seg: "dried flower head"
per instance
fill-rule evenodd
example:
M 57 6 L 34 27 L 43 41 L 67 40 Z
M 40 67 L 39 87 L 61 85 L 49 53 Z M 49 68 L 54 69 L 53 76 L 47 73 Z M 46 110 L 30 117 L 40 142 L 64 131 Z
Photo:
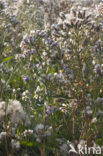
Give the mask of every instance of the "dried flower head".
M 20 102 L 16 100 L 10 100 L 8 105 L 6 113 L 10 118 L 13 123 L 17 123 L 20 122 L 25 119 L 25 113 L 22 106 Z

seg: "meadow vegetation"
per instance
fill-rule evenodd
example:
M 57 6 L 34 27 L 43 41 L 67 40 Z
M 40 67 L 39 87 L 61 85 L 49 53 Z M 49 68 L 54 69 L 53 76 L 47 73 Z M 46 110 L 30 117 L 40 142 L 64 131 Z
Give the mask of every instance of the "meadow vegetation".
M 0 1 L 0 156 L 74 156 L 79 155 L 68 151 L 71 149 L 70 145 L 74 146 L 77 152 L 78 145 L 92 147 L 99 147 L 103 148 L 103 3 L 98 1 L 98 3 L 91 3 L 91 1 L 72 2 L 68 1 L 30 0 L 22 2 L 15 7 L 8 3 Z M 83 156 L 82 152 L 79 156 Z M 91 152 L 90 156 L 94 154 Z

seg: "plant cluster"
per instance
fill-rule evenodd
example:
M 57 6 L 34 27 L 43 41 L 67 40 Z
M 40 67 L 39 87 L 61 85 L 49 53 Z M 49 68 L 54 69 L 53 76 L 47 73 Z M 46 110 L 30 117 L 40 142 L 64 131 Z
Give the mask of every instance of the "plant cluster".
M 23 2 L 18 8 L 18 12 L 11 12 L 4 4 L 0 2 L 0 37 L 1 35 L 0 44 L 0 156 L 58 156 L 77 155 L 74 153 L 69 153 L 72 144 L 77 151 L 79 145 L 83 146 L 94 147 L 98 146 L 102 148 L 103 144 L 103 129 L 102 131 L 103 117 L 103 58 L 103 3 L 89 7 L 84 7 L 81 5 L 75 4 L 65 11 L 61 9 L 57 12 L 55 12 L 57 8 L 54 8 L 53 17 L 53 21 L 47 20 L 50 25 L 46 27 L 44 22 L 45 16 L 45 8 L 49 6 L 49 1 L 40 1 L 34 4 L 32 0 L 31 1 Z M 42 11 L 38 13 L 38 8 Z M 91 156 L 94 154 L 91 151 Z

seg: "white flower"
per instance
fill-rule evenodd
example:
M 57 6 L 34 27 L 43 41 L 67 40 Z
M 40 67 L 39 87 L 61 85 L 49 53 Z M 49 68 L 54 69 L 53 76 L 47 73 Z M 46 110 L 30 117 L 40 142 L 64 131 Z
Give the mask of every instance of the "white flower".
M 12 138 L 11 143 L 13 150 L 14 148 L 19 149 L 20 147 L 20 142 L 13 139 Z
M 37 142 L 41 142 L 41 141 L 38 137 L 36 140 Z
M 40 123 L 41 124 L 37 124 L 35 128 L 36 131 L 44 129 L 44 125 Z
M 3 101 L 1 102 L 0 103 L 0 119 L 3 119 L 1 118 L 5 116 L 5 102 Z
M 22 95 L 23 96 L 25 96 L 30 92 L 27 90 L 23 92 Z
M 27 131 L 31 134 L 33 134 L 33 130 L 30 129 Z
M 97 99 L 97 104 L 99 104 L 99 105 L 103 104 L 103 98 L 99 97 Z
M 86 143 L 86 141 L 84 140 L 80 140 L 79 144 L 78 145 L 78 149 L 82 147 L 83 149 L 85 147 Z
M 6 136 L 6 132 L 1 132 L 0 135 L 0 139 L 4 139 Z
M 10 100 L 7 108 L 6 113 L 9 117 L 10 115 L 10 118 L 13 123 L 17 123 L 23 120 L 24 118 L 25 120 L 25 113 L 22 106 L 20 102 L 16 100 Z
M 0 103 L 0 110 L 3 109 L 5 109 L 5 102 L 3 101 L 1 102 Z
M 33 30 L 31 30 L 30 33 L 31 36 L 34 36 L 35 35 L 35 31 Z
M 93 118 L 91 122 L 94 123 L 98 122 L 97 121 L 97 118 L 95 118 L 97 117 Z
M 45 55 L 46 57 L 47 53 L 45 51 L 42 53 L 44 57 Z
M 87 110 L 87 114 L 90 115 L 92 115 L 93 111 L 91 110 Z
M 36 92 L 40 92 L 41 90 L 40 86 L 38 86 L 37 85 Z
M 91 110 L 91 108 L 92 107 L 88 106 L 87 105 L 86 110 Z
M 45 75 L 44 73 L 40 75 L 44 78 L 46 77 L 46 74 Z
M 26 129 L 23 133 L 24 136 L 28 136 L 26 135 L 28 134 L 32 135 L 33 134 L 33 130 L 29 129 L 28 130 Z
M 95 65 L 96 63 L 95 59 L 94 61 L 93 59 L 92 64 Z

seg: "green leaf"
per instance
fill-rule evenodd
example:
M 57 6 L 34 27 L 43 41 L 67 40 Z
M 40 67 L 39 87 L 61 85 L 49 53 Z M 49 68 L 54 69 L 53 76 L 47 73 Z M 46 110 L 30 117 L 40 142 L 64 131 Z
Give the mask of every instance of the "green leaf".
M 21 144 L 23 145 L 30 146 L 28 147 L 34 146 L 34 143 L 32 142 L 25 141 L 21 141 Z
M 103 138 L 96 140 L 96 143 L 99 145 L 103 145 Z
M 19 138 L 19 128 L 17 128 L 17 135 Z
M 4 62 L 11 60 L 13 57 L 14 56 L 9 56 L 11 57 L 8 57 L 2 60 Z

